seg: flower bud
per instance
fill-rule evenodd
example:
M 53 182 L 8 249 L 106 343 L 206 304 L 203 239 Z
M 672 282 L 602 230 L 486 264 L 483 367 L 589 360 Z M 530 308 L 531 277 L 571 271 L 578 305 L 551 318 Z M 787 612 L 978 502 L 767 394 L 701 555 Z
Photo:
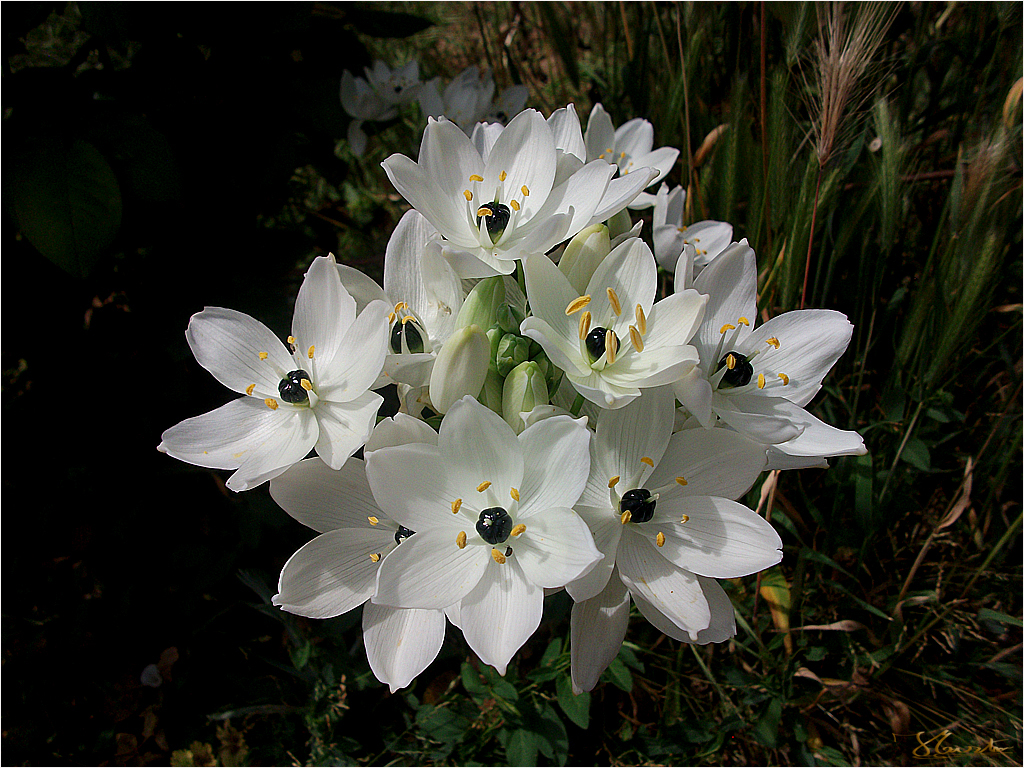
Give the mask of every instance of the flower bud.
M 457 330 L 472 325 L 476 325 L 483 329 L 489 328 L 495 324 L 496 313 L 498 309 L 506 306 L 505 302 L 506 298 L 502 276 L 496 276 L 481 280 L 468 294 L 457 316 L 455 326 Z
M 495 370 L 488 368 L 484 384 L 479 397 L 479 402 L 492 410 L 499 415 L 502 415 L 502 408 L 503 388 L 504 380 Z
M 443 414 L 458 400 L 467 395 L 478 396 L 484 384 L 488 368 L 488 359 L 490 347 L 487 336 L 478 325 L 470 325 L 456 331 L 446 340 L 438 353 L 430 376 L 429 393 L 431 403 L 436 411 Z
M 526 428 L 521 414 L 531 412 L 538 405 L 546 405 L 548 398 L 548 391 L 544 376 L 536 362 L 529 361 L 516 366 L 505 379 L 502 398 L 502 415 L 505 421 L 519 434 Z
M 602 224 L 596 224 L 582 230 L 568 243 L 558 264 L 559 270 L 566 276 L 573 288 L 581 294 L 585 293 L 590 279 L 597 267 L 610 251 L 610 239 L 608 227 Z
M 514 333 L 518 334 L 520 326 L 525 318 L 521 311 L 507 304 L 503 304 L 496 309 L 495 318 L 498 327 L 502 329 L 505 333 Z
M 513 368 L 530 359 L 530 339 L 511 333 L 506 333 L 499 342 L 496 358 L 497 373 L 503 377 L 508 375 Z
M 610 238 L 614 238 L 629 231 L 633 227 L 628 208 L 624 208 L 607 220 Z
M 531 356 L 532 361 L 538 365 L 545 378 L 547 386 L 549 392 L 555 392 L 560 384 L 563 373 L 563 371 L 553 364 L 549 359 L 542 349 L 541 351 Z

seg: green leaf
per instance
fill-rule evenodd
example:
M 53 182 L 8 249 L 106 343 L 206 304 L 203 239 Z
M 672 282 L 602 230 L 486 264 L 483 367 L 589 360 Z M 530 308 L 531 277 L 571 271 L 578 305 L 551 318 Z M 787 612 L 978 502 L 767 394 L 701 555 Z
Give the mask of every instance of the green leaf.
M 416 723 L 430 739 L 445 744 L 453 744 L 462 740 L 470 725 L 470 721 L 466 718 L 455 713 L 447 707 L 424 705 L 416 712 Z
M 535 766 L 537 762 L 537 754 L 541 739 L 539 735 L 531 731 L 520 728 L 514 731 L 508 740 L 506 747 L 506 755 L 509 766 Z
M 917 469 L 927 472 L 931 470 L 929 450 L 923 441 L 915 437 L 911 437 L 905 444 L 901 457 L 906 462 L 910 464 Z
M 564 674 L 556 680 L 557 699 L 560 708 L 570 720 L 582 729 L 588 728 L 589 720 L 590 696 L 589 692 L 584 692 L 579 695 L 573 693 L 570 677 Z
M 463 685 L 467 692 L 475 697 L 480 696 L 485 696 L 488 691 L 487 687 L 482 681 L 478 672 L 468 663 L 463 663 L 461 669 L 461 677 Z
M 783 708 L 782 702 L 778 699 L 772 699 L 753 728 L 753 736 L 763 745 L 771 749 L 776 748 L 778 730 Z
M 102 252 L 113 243 L 120 227 L 122 211 L 121 193 L 116 177 L 108 162 L 96 147 L 82 140 L 76 140 L 69 145 L 40 141 L 32 142 L 15 151 L 10 170 L 5 175 L 5 193 L 15 219 L 22 233 L 37 250 L 70 274 L 83 278 L 89 274 Z
M 992 621 L 1013 626 L 1020 627 L 1024 626 L 1022 619 L 1013 617 L 1003 613 L 986 608 L 982 608 L 977 615 L 978 621 Z
M 296 669 L 301 669 L 305 667 L 309 660 L 312 648 L 312 644 L 307 641 L 296 648 L 292 648 L 290 652 L 291 659 Z
M 553 664 L 557 659 L 561 653 L 562 646 L 562 642 L 561 638 L 554 638 L 547 647 L 540 661 L 541 666 L 547 666 Z
M 632 676 L 628 669 L 621 659 L 617 657 L 611 662 L 608 668 L 603 674 L 602 677 L 627 693 L 631 691 L 633 686 Z

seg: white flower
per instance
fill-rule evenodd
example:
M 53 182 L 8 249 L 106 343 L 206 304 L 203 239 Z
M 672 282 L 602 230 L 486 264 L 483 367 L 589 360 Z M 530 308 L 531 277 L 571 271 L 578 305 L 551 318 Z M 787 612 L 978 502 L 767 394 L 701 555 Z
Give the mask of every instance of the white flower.
M 716 416 L 732 428 L 791 457 L 806 457 L 810 462 L 799 466 L 818 466 L 820 457 L 863 454 L 867 451 L 859 434 L 831 427 L 809 413 L 804 407 L 820 389 L 822 380 L 849 345 L 853 327 L 842 313 L 830 310 L 812 309 L 787 312 L 754 329 L 756 317 L 756 261 L 753 251 L 744 240 L 719 255 L 694 281 L 694 288 L 710 297 L 704 319 L 693 341 L 700 354 L 700 364 L 673 385 L 677 398 L 706 427 L 713 426 Z
M 658 263 L 663 269 L 674 270 L 685 246 L 693 245 L 691 266 L 693 278 L 732 242 L 733 228 L 731 224 L 711 220 L 696 222 L 688 226 L 682 225 L 686 195 L 682 187 L 676 187 L 670 192 L 667 185 L 663 183 L 655 196 L 653 222 L 654 253 Z M 690 287 L 691 275 L 683 275 L 681 279 L 684 287 Z
M 576 690 L 590 690 L 618 651 L 626 631 L 630 595 L 645 616 L 662 631 L 678 639 L 700 643 L 724 640 L 735 632 L 728 600 L 714 579 L 745 576 L 776 564 L 781 558 L 781 540 L 768 522 L 733 499 L 747 491 L 765 465 L 765 448 L 728 430 L 688 430 L 672 434 L 674 398 L 668 386 L 649 390 L 623 409 L 601 413 L 592 447 L 591 472 L 576 510 L 587 522 L 604 557 L 592 571 L 565 587 L 576 602 L 572 614 L 572 679 Z
M 377 503 L 397 522 L 418 532 L 384 560 L 379 572 L 375 604 L 438 610 L 458 602 L 462 629 L 471 648 L 503 675 L 509 660 L 540 624 L 544 588 L 558 588 L 585 573 L 600 558 L 585 524 L 572 509 L 589 475 L 589 433 L 581 421 L 557 416 L 540 421 L 517 435 L 499 416 L 468 397 L 453 405 L 442 421 L 437 445 L 401 445 L 366 453 L 367 475 Z
M 603 408 L 620 408 L 640 395 L 640 389 L 671 383 L 689 371 L 697 361 L 697 350 L 687 344 L 700 322 L 706 300 L 694 291 L 684 291 L 654 303 L 657 286 L 657 267 L 649 248 L 637 238 L 629 238 L 612 250 L 595 270 L 582 297 L 546 255 L 531 256 L 525 263 L 527 291 L 533 316 L 524 320 L 520 332 L 538 342 L 553 363 L 562 369 L 575 390 Z
M 519 113 L 525 104 L 528 94 L 527 88 L 520 84 L 506 89 L 494 100 L 495 85 L 492 74 L 488 72 L 482 78 L 476 66 L 470 66 L 457 75 L 446 87 L 442 96 L 436 79 L 425 84 L 419 95 L 420 104 L 425 114 L 430 117 L 447 117 L 468 133 L 472 131 L 475 124 L 482 121 L 506 123 L 511 117 Z
M 499 134 L 481 132 L 481 136 L 493 138 L 493 145 L 479 147 L 454 124 L 446 119 L 430 120 L 423 134 L 418 163 L 396 153 L 382 163 L 395 188 L 443 235 L 443 255 L 463 279 L 512 273 L 515 261 L 533 253 L 543 253 L 588 225 L 603 200 L 613 169 L 603 162 L 589 163 L 556 185 L 557 156 L 551 130 L 540 113 L 529 109 L 516 116 Z
M 599 103 L 594 105 L 588 120 L 585 138 L 587 161 L 603 160 L 616 166 L 620 175 L 624 176 L 644 167 L 654 168 L 658 173 L 650 180 L 648 186 L 660 180 L 670 171 L 679 155 L 679 149 L 664 147 L 653 150 L 653 125 L 648 121 L 637 117 L 615 129 L 609 115 Z M 652 206 L 655 201 L 654 195 L 642 193 L 628 206 L 632 209 L 640 209 Z
M 192 317 L 185 336 L 198 362 L 227 387 L 246 396 L 204 415 L 187 419 L 164 432 L 158 449 L 188 463 L 210 468 L 237 469 L 226 483 L 234 491 L 246 490 L 279 475 L 313 449 L 335 470 L 365 442 L 383 398 L 367 391 L 382 368 L 385 352 L 388 307 L 381 302 L 370 303 L 357 318 L 355 302 L 341 284 L 333 255 L 313 260 L 296 298 L 289 349 L 263 324 L 243 313 L 223 308 L 208 308 Z
M 366 78 L 356 77 L 347 70 L 343 72 L 341 84 L 341 101 L 346 112 L 355 119 L 350 122 L 348 138 L 355 154 L 360 157 L 365 150 L 367 138 L 361 127 L 363 121 L 388 121 L 398 116 L 398 106 L 414 99 L 420 88 L 418 63 L 413 60 L 401 68 L 393 70 L 380 60 L 376 60 L 371 68 L 364 68 Z
M 441 255 L 436 230 L 414 209 L 403 215 L 387 244 L 384 262 L 383 289 L 361 271 L 346 265 L 337 265 L 342 282 L 360 309 L 371 301 L 380 300 L 394 308 L 388 317 L 388 353 L 381 375 L 372 389 L 397 381 L 417 388 L 427 383 L 438 350 L 454 331 L 457 317 L 465 297 L 462 282 Z
M 273 604 L 291 613 L 314 618 L 327 618 L 343 614 L 363 604 L 363 636 L 370 667 L 378 679 L 389 685 L 392 692 L 405 687 L 436 658 L 444 640 L 445 611 L 395 608 L 369 604 L 381 560 L 415 532 L 400 527 L 376 505 L 366 477 L 363 461 L 353 458 L 337 471 L 315 459 L 300 462 L 271 482 L 271 496 L 289 515 L 321 534 L 298 550 L 284 565 Z M 437 435 L 422 422 L 401 413 L 392 419 L 384 419 L 375 429 L 365 448 L 373 450 L 390 445 L 421 442 L 436 445 Z

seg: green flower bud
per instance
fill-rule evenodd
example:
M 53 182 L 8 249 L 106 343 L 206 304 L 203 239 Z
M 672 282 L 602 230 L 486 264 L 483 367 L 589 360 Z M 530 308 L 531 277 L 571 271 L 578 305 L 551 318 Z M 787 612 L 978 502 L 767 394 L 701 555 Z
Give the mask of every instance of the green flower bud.
M 633 223 L 630 217 L 628 208 L 624 208 L 606 221 L 609 229 L 609 236 L 613 239 L 629 231 L 632 227 Z
M 532 361 L 536 363 L 544 376 L 547 386 L 549 392 L 556 392 L 564 372 L 552 363 L 543 351 L 542 351 L 532 357 Z
M 489 368 L 485 380 L 479 399 L 480 403 L 486 406 L 499 415 L 502 415 L 503 381 L 502 377 L 498 375 L 497 371 Z
M 530 340 L 512 333 L 506 333 L 499 342 L 496 357 L 497 374 L 506 377 L 513 368 L 529 359 L 529 350 Z
M 505 290 L 502 276 L 496 276 L 481 280 L 470 292 L 466 298 L 456 318 L 456 328 L 460 329 L 472 325 L 476 325 L 483 329 L 489 328 L 495 324 L 496 313 L 499 308 L 505 307 Z
M 458 400 L 467 395 L 478 396 L 484 384 L 488 368 L 489 344 L 487 336 L 478 325 L 470 325 L 456 331 L 446 340 L 438 353 L 430 376 L 429 395 L 431 403 L 436 411 L 443 414 Z
M 519 310 L 507 304 L 503 304 L 497 308 L 495 315 L 497 326 L 507 333 L 511 333 L 518 334 L 520 326 L 525 317 Z
M 496 361 L 498 352 L 498 348 L 501 340 L 505 334 L 499 327 L 491 327 L 486 333 L 490 346 L 488 367 L 490 371 L 497 373 L 497 366 Z
M 548 390 L 544 376 L 536 362 L 528 361 L 515 367 L 505 379 L 502 400 L 502 417 L 519 435 L 526 427 L 520 414 L 532 411 L 535 406 L 548 404 Z
M 573 288 L 581 295 L 585 292 L 590 279 L 597 267 L 610 251 L 610 239 L 608 227 L 602 224 L 596 224 L 582 230 L 568 243 L 558 265 L 559 270 L 566 276 Z

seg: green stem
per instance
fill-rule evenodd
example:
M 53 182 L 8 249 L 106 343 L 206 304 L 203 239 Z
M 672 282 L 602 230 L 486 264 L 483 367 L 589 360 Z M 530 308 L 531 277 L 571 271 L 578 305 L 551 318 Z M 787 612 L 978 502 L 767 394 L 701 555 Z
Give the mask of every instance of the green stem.
M 582 394 L 578 394 L 575 399 L 571 407 L 570 412 L 573 417 L 577 417 L 583 404 L 584 398 Z

